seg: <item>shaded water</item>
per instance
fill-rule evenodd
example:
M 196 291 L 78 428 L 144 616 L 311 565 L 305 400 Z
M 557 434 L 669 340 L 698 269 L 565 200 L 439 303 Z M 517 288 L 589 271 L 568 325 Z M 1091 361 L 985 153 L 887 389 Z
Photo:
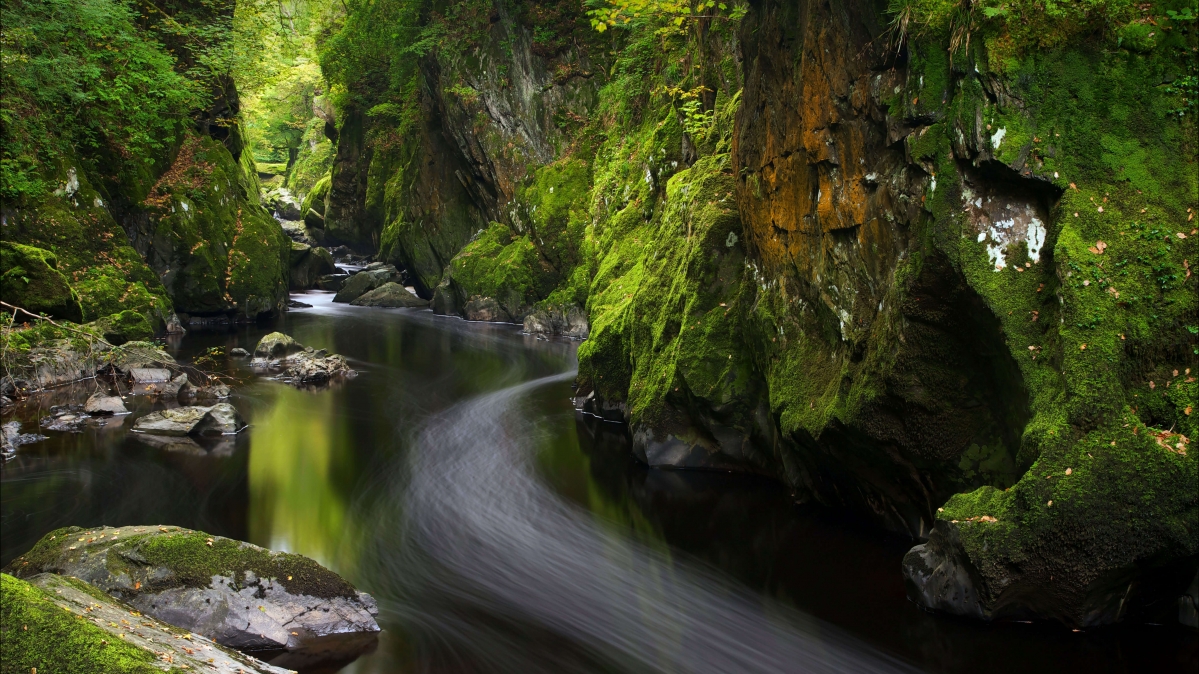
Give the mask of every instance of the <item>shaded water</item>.
M 575 345 L 521 337 L 515 327 L 465 323 L 416 311 L 363 309 L 329 304 L 329 294 L 313 293 L 300 298 L 315 305 L 267 324 L 229 333 L 191 334 L 174 348 L 183 359 L 215 345 L 251 347 L 267 331 L 281 328 L 305 344 L 347 355 L 361 375 L 328 391 L 300 391 L 249 375 L 236 360 L 226 365 L 249 380 L 233 397 L 252 427 L 228 445 L 168 452 L 126 432 L 131 418 L 79 435 L 61 434 L 25 448 L 2 469 L 0 556 L 5 563 L 59 525 L 175 524 L 312 556 L 377 597 L 385 630 L 377 650 L 346 667 L 346 672 L 773 671 L 900 671 L 909 665 L 932 671 L 1195 671 L 1199 666 L 1199 639 L 1176 627 L 1140 626 L 1075 633 L 1050 626 L 1016 624 L 985 626 L 925 614 L 905 599 L 898 564 L 909 543 L 819 508 L 792 504 L 785 490 L 772 482 L 741 476 L 649 470 L 631 461 L 621 427 L 578 417 L 569 404 Z

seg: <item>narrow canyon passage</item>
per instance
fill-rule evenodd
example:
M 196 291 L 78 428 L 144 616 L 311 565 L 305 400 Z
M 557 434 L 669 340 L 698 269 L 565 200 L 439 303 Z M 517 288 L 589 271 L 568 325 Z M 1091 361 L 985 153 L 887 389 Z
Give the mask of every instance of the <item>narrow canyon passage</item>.
M 314 306 L 290 311 L 279 323 L 190 335 L 175 347 L 181 360 L 217 346 L 251 345 L 274 328 L 348 356 L 361 375 L 316 396 L 272 381 L 254 381 L 232 399 L 251 424 L 224 453 L 193 455 L 155 450 L 124 425 L 54 438 L 29 448 L 5 466 L 3 489 L 3 564 L 29 548 L 43 532 L 70 522 L 84 526 L 138 522 L 150 517 L 313 557 L 373 594 L 380 602 L 383 631 L 377 649 L 345 667 L 346 672 L 436 671 L 531 672 L 1007 671 L 1023 662 L 1030 671 L 1062 671 L 1079 662 L 1096 671 L 1135 671 L 1147 662 L 1162 671 L 1185 671 L 1186 641 L 1167 629 L 1150 627 L 1076 635 L 1060 628 L 1030 625 L 982 626 L 927 614 L 906 599 L 896 570 L 909 542 L 816 506 L 797 506 L 784 488 L 769 480 L 721 473 L 648 469 L 632 460 L 622 427 L 576 414 L 570 402 L 576 342 L 536 340 L 511 327 L 441 318 L 422 311 L 365 309 L 330 303 L 331 293 L 313 292 L 294 296 Z

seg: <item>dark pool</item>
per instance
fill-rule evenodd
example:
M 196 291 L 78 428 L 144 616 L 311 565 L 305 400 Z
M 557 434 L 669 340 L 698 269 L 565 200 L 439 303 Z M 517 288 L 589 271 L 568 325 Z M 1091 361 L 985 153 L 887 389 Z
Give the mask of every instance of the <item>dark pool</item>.
M 622 428 L 576 415 L 569 402 L 576 344 L 523 337 L 516 327 L 468 323 L 423 311 L 366 309 L 331 304 L 327 292 L 296 296 L 314 307 L 294 310 L 273 324 L 189 335 L 169 348 L 182 361 L 215 346 L 252 348 L 261 334 L 282 329 L 304 344 L 346 355 L 361 375 L 325 391 L 302 391 L 255 376 L 236 360 L 222 365 L 245 381 L 232 398 L 252 426 L 233 441 L 167 451 L 127 432 L 132 416 L 81 434 L 61 434 L 25 447 L 0 470 L 0 563 L 6 563 L 52 529 L 67 525 L 172 524 L 311 556 L 377 597 L 385 630 L 375 651 L 344 667 L 345 672 L 789 671 L 1086 672 L 1199 672 L 1199 634 L 1173 626 L 1142 625 L 1074 632 L 1053 625 L 981 625 L 923 613 L 904 597 L 899 561 L 910 544 L 842 514 L 795 504 L 778 484 L 744 476 L 645 469 L 630 458 Z M 52 404 L 82 400 L 95 385 L 85 382 L 24 404 L 16 418 L 31 421 Z M 153 407 L 145 400 L 134 403 L 135 415 Z

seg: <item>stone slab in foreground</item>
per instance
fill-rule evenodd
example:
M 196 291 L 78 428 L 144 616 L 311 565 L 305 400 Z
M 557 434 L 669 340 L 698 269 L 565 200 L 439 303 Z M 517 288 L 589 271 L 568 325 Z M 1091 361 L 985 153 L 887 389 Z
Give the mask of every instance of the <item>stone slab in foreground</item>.
M 71 526 L 48 534 L 28 553 L 13 560 L 4 571 L 23 578 L 47 572 L 76 577 L 143 612 L 178 627 L 212 638 L 222 645 L 247 651 L 303 648 L 306 642 L 331 635 L 370 634 L 381 631 L 374 619 L 378 612 L 374 599 L 314 561 L 300 555 L 272 551 L 243 542 L 176 527 L 142 526 L 134 527 L 83 529 Z
M 223 647 L 209 639 L 155 619 L 77 579 L 45 573 L 22 580 L 6 574 L 0 576 L 0 627 L 4 635 L 0 642 L 0 657 L 5 672 L 57 672 L 118 674 L 181 670 L 225 674 L 282 674 L 292 671 L 266 664 L 252 657 Z

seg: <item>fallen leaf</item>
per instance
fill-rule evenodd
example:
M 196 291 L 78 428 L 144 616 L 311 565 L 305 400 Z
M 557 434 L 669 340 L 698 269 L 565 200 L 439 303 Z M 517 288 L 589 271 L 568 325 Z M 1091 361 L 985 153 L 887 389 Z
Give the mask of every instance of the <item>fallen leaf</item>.
M 1080 350 L 1085 350 L 1087 346 L 1084 342 L 1083 344 L 1080 345 Z
M 1066 475 L 1071 475 L 1072 473 L 1072 468 L 1067 468 L 1065 472 Z
M 1156 388 L 1156 385 L 1154 381 L 1150 381 L 1149 384 L 1150 389 L 1153 390 Z
M 1047 507 L 1051 507 L 1053 503 L 1052 499 L 1047 502 Z

